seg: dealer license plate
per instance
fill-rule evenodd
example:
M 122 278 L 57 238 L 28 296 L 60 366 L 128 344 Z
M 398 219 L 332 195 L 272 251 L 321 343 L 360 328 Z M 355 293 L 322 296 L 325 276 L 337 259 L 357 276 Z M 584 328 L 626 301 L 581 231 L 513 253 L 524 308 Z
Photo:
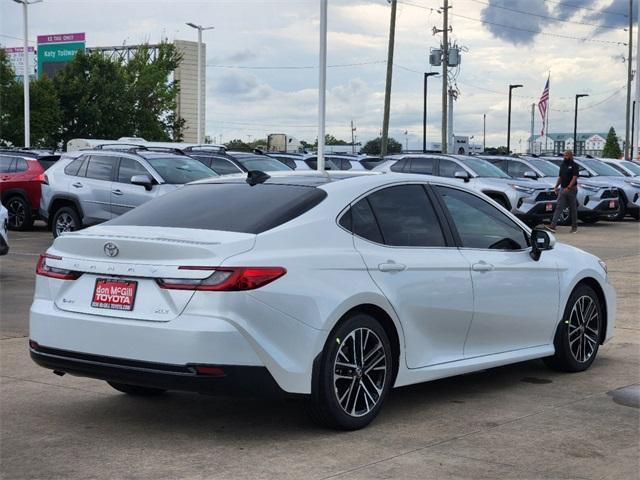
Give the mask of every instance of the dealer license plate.
M 616 202 L 614 200 L 610 200 L 609 203 L 609 208 L 611 209 L 615 209 L 616 207 Z
M 115 310 L 129 311 L 133 311 L 138 282 L 134 281 L 118 280 L 99 278 L 96 281 L 91 304 L 91 307 Z
M 553 204 L 551 203 L 547 203 L 545 207 L 546 211 L 548 212 L 553 211 Z

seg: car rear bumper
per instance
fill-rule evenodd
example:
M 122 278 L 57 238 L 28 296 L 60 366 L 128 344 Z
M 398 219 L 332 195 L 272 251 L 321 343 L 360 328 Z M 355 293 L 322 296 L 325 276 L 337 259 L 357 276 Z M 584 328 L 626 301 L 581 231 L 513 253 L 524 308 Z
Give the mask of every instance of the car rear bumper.
M 139 361 L 63 350 L 46 347 L 30 341 L 30 355 L 34 362 L 59 374 L 63 373 L 107 381 L 160 389 L 187 391 L 209 394 L 236 395 L 285 396 L 286 392 L 280 389 L 278 385 L 265 367 L 217 365 L 215 375 L 199 373 L 198 368 L 204 366 L 193 364 L 179 365 Z

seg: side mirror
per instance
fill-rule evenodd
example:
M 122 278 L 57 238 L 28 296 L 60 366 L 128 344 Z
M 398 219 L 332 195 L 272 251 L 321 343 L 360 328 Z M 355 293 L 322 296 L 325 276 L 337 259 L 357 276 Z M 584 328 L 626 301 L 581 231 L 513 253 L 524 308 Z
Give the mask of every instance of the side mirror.
M 591 177 L 591 175 L 588 171 L 583 169 L 579 171 L 579 177 Z
M 538 175 L 533 171 L 525 171 L 523 175 L 525 179 L 526 178 L 537 180 L 538 179 Z
M 539 260 L 542 251 L 550 250 L 554 248 L 556 240 L 554 236 L 550 233 L 546 231 L 538 229 L 534 229 L 531 234 L 531 245 L 532 249 L 530 253 L 531 258 L 535 261 Z
M 465 171 L 457 171 L 454 173 L 454 177 L 458 179 L 462 179 L 465 183 L 468 182 L 469 182 L 470 178 L 469 173 Z
M 144 174 L 142 175 L 136 175 L 132 176 L 130 180 L 131 184 L 143 186 L 145 190 L 149 191 L 152 189 L 153 181 L 149 175 Z

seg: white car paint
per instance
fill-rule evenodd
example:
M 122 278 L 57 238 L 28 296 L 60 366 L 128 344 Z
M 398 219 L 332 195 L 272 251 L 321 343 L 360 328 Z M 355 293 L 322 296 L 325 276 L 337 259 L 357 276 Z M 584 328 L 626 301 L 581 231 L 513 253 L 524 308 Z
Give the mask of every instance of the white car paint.
M 0 204 L 0 255 L 4 255 L 8 253 L 9 249 L 8 230 L 8 212 L 4 205 Z
M 174 365 L 193 363 L 220 365 L 265 366 L 284 392 L 310 394 L 314 360 L 321 353 L 330 332 L 348 311 L 367 304 L 385 312 L 392 321 L 400 340 L 399 367 L 394 386 L 401 386 L 546 356 L 554 354 L 553 337 L 573 288 L 586 277 L 596 282 L 604 292 L 607 314 L 605 341 L 612 337 L 615 321 L 615 293 L 597 257 L 559 242 L 536 262 L 529 255 L 531 249 L 508 251 L 454 248 L 411 248 L 382 246 L 351 234 L 337 223 L 340 214 L 356 200 L 374 190 L 392 185 L 413 184 L 444 185 L 475 194 L 497 207 L 495 203 L 453 179 L 393 173 L 355 176 L 317 186 L 329 194 L 320 204 L 296 218 L 263 233 L 251 234 L 192 229 L 100 225 L 59 236 L 46 254 L 62 257 L 46 261 L 52 267 L 84 272 L 76 281 L 37 276 L 34 299 L 30 313 L 30 339 L 42 346 L 75 352 Z M 212 271 L 177 269 L 181 266 L 283 266 L 287 274 L 257 290 L 228 292 L 161 290 L 154 278 L 206 278 Z M 106 276 L 134 278 L 140 281 L 136 308 L 131 312 L 93 309 L 89 304 L 96 278 Z M 106 241 L 118 244 L 121 254 L 109 259 L 102 250 Z M 380 271 L 379 264 L 395 263 L 407 266 L 406 271 Z M 508 212 L 500 211 L 529 235 L 529 228 Z M 197 183 L 225 183 L 221 179 Z M 274 174 L 275 179 L 296 174 Z

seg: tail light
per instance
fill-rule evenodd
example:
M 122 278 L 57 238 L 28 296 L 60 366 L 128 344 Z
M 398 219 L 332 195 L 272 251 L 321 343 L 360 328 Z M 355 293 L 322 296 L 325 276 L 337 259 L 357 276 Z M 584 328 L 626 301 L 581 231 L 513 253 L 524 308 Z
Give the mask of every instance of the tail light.
M 287 271 L 281 267 L 212 267 L 182 266 L 178 269 L 185 270 L 212 270 L 213 272 L 210 276 L 204 279 L 182 279 L 162 278 L 156 280 L 159 286 L 164 289 L 183 290 L 214 291 L 238 291 L 253 290 L 262 287 L 283 276 Z
M 61 260 L 62 257 L 46 254 L 42 254 L 39 258 L 36 270 L 37 275 L 63 280 L 77 280 L 82 274 L 82 272 L 72 271 L 51 266 L 47 264 L 47 259 L 56 260 Z

